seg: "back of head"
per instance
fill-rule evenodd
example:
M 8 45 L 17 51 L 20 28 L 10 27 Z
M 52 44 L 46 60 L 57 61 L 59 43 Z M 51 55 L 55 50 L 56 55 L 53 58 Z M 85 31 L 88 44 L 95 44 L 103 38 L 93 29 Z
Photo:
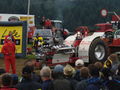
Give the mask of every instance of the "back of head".
M 100 62 L 96 62 L 94 65 L 100 70 L 103 68 L 103 64 Z
M 99 71 L 97 67 L 93 64 L 91 64 L 88 66 L 90 73 L 90 75 L 93 77 L 99 77 Z
M 32 67 L 30 66 L 25 66 L 22 70 L 22 74 L 24 78 L 29 79 L 31 78 L 32 71 Z
M 63 71 L 64 67 L 63 66 L 59 64 L 60 65 L 56 65 L 53 70 L 52 75 L 52 76 L 54 79 L 63 78 Z
M 64 67 L 63 66 L 59 64 L 60 65 L 57 65 L 54 67 L 53 72 L 63 73 L 63 69 Z
M 10 86 L 12 83 L 12 77 L 8 74 L 4 74 L 2 77 L 2 82 L 3 86 Z
M 112 54 L 107 58 L 109 59 L 113 61 L 113 62 L 116 61 L 117 61 L 117 56 L 118 58 L 117 54 Z
M 64 68 L 64 75 L 71 76 L 73 75 L 75 71 L 73 67 L 71 65 L 67 64 Z
M 87 79 L 90 75 L 89 70 L 87 67 L 82 67 L 80 70 L 80 77 L 85 78 Z
M 40 72 L 40 76 L 43 77 L 45 77 L 50 78 L 51 76 L 51 70 L 48 66 L 44 66 L 41 70 Z
M 80 67 L 84 66 L 84 63 L 82 59 L 78 59 L 77 61 L 76 59 L 75 66 L 79 68 Z

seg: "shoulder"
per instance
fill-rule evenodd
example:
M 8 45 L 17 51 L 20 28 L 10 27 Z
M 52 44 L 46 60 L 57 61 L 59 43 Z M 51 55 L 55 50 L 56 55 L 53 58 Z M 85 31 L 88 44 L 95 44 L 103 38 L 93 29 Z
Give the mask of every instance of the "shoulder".
M 93 84 L 91 84 L 87 86 L 86 90 L 99 90 L 99 88 Z
M 87 80 L 83 80 L 79 82 L 78 82 L 76 86 L 76 90 L 82 89 L 80 90 L 85 90 L 85 89 L 87 86 Z

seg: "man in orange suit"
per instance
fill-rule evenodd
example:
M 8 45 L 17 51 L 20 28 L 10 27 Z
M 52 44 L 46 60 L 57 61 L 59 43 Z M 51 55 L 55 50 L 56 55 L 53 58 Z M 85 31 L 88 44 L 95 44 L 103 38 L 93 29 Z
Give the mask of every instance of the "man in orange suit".
M 16 72 L 16 68 L 15 61 L 16 63 L 15 52 L 15 43 L 11 41 L 13 40 L 9 37 L 8 36 L 7 40 L 6 44 L 5 42 L 2 48 L 1 53 L 5 54 L 4 55 L 4 59 L 6 71 L 7 72 L 11 71 L 10 70 L 10 65 L 12 69 L 12 73 L 15 74 Z

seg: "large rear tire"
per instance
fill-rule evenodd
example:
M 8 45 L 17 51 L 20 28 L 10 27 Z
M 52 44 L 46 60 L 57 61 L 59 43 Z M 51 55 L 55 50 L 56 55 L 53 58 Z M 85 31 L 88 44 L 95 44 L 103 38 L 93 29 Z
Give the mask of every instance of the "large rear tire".
M 106 60 L 108 56 L 108 48 L 106 44 L 103 42 L 105 41 L 103 41 L 99 38 L 96 39 L 91 43 L 89 51 L 89 57 L 90 63 L 93 63 L 98 61 L 102 62 Z

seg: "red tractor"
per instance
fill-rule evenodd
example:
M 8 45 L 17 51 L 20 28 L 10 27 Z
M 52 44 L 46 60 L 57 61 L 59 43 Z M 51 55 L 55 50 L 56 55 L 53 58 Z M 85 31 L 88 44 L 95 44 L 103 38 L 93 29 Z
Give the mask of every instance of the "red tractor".
M 95 24 L 95 27 L 98 29 L 94 31 L 98 32 L 102 32 L 113 31 L 112 24 L 108 23 L 101 23 L 99 24 Z
M 99 28 L 91 35 L 88 35 L 88 28 L 84 26 L 79 27 L 75 30 L 78 31 L 73 35 L 68 36 L 64 41 L 62 45 L 57 45 L 50 47 L 49 51 L 44 50 L 42 51 L 46 51 L 45 54 L 46 58 L 45 56 L 44 64 L 46 64 L 50 66 L 53 65 L 59 64 L 74 63 L 77 59 L 81 59 L 85 62 L 88 63 L 92 63 L 97 61 L 101 61 L 101 62 L 105 61 L 110 53 L 112 53 L 116 52 L 120 50 L 120 30 L 114 29 L 113 28 L 113 24 L 105 23 L 103 24 L 97 24 L 95 25 Z M 48 49 L 47 47 L 46 49 Z
M 113 53 L 118 52 L 120 51 L 120 30 L 118 29 L 119 30 L 105 32 L 103 37 L 101 39 L 107 44 L 109 51 L 109 53 Z

